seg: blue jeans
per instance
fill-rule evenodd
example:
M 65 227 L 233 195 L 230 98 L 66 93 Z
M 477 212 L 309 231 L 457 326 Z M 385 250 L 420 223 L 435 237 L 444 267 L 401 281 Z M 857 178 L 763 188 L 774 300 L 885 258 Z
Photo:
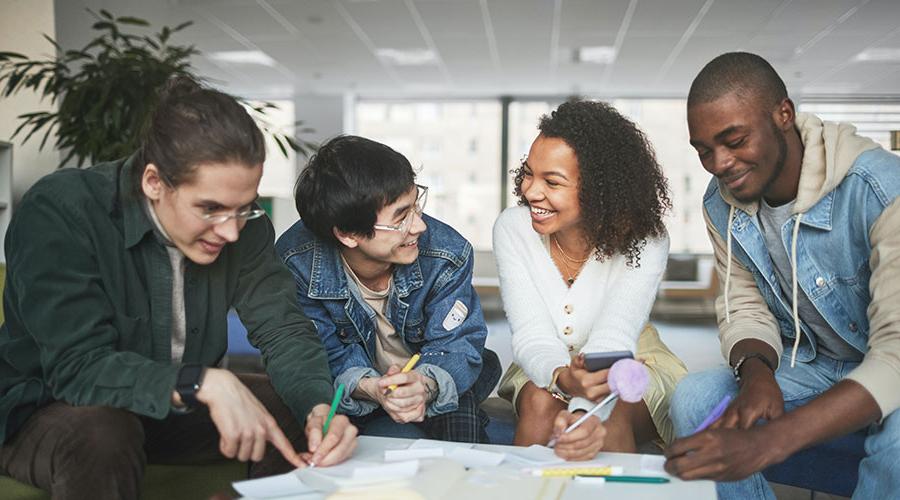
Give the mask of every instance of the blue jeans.
M 881 423 L 870 426 L 865 444 L 866 458 L 860 463 L 859 478 L 853 499 L 893 498 L 900 489 L 900 418 L 895 412 L 883 419 Z M 738 387 L 729 368 L 723 367 L 689 375 L 680 381 L 672 398 L 670 412 L 677 438 L 690 435 L 725 395 L 737 395 Z M 786 411 L 790 411 L 809 402 L 833 386 L 856 367 L 858 363 L 837 361 L 821 355 L 806 363 L 797 363 L 794 368 L 790 368 L 790 355 L 786 352 L 776 373 L 776 380 L 783 393 Z M 756 473 L 741 481 L 716 483 L 719 499 L 776 499 L 762 473 Z

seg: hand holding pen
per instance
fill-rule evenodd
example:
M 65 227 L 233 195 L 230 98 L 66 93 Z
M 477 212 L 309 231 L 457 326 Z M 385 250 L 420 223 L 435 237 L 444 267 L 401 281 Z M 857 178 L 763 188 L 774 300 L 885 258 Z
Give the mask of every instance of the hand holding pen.
M 342 462 L 351 456 L 357 444 L 357 428 L 351 424 L 347 416 L 336 414 L 345 388 L 342 383 L 335 394 L 331 405 L 319 404 L 314 407 L 307 418 L 305 430 L 309 452 L 301 454 L 310 466 L 329 466 Z

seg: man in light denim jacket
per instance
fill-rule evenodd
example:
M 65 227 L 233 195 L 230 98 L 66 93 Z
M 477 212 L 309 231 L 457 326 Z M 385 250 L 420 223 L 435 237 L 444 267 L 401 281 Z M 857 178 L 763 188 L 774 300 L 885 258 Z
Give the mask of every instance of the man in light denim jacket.
M 691 140 L 705 169 L 714 175 L 702 203 L 723 289 L 716 306 L 723 352 L 731 367 L 689 375 L 679 384 L 670 406 L 674 424 L 680 438 L 667 451 L 667 470 L 685 479 L 715 478 L 720 498 L 775 498 L 759 471 L 821 441 L 866 428 L 868 435 L 854 498 L 895 498 L 900 488 L 900 355 L 900 184 L 900 159 L 859 134 L 848 124 L 825 122 L 810 114 L 797 114 L 781 79 L 767 62 L 754 54 L 732 53 L 717 57 L 694 79 L 688 99 L 688 118 Z M 698 426 L 726 394 L 735 397 L 710 431 L 694 433 Z
M 298 301 L 317 328 L 326 349 L 335 385 L 346 385 L 340 409 L 366 433 L 408 436 L 424 435 L 434 439 L 470 442 L 487 442 L 485 414 L 478 407 L 496 385 L 501 369 L 496 355 L 484 347 L 487 331 L 478 297 L 471 284 L 473 269 L 473 248 L 461 235 L 445 224 L 423 213 L 428 188 L 415 184 L 415 173 L 405 157 L 383 144 L 355 136 L 340 136 L 322 146 L 301 174 L 296 186 L 295 201 L 301 219 L 281 236 L 276 245 L 278 253 L 294 275 L 298 288 Z M 421 356 L 414 369 L 404 374 L 400 371 L 414 353 Z M 399 424 L 416 423 L 417 429 L 399 428 L 386 420 L 385 414 Z

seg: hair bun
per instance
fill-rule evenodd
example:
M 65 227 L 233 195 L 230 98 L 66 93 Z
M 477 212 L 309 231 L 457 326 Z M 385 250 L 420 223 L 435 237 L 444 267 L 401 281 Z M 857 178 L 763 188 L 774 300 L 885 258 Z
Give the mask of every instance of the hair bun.
M 185 75 L 177 75 L 168 79 L 160 94 L 160 99 L 163 100 L 187 96 L 198 92 L 202 90 L 200 84 L 190 77 Z

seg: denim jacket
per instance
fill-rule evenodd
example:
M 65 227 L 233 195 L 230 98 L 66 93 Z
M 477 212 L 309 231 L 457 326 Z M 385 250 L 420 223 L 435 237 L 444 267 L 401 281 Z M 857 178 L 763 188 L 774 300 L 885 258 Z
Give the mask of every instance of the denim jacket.
M 438 395 L 426 409 L 426 417 L 457 410 L 459 395 L 469 390 L 480 374 L 487 331 L 479 300 L 471 284 L 473 269 L 473 247 L 450 226 L 423 214 L 427 229 L 418 240 L 419 256 L 412 264 L 394 266 L 393 279 L 385 314 L 410 352 L 422 354 L 415 369 L 435 380 L 438 386 Z M 353 399 L 351 395 L 362 378 L 381 376 L 374 367 L 377 328 L 374 311 L 363 300 L 357 286 L 347 278 L 337 247 L 316 238 L 299 220 L 279 238 L 276 244 L 277 252 L 293 274 L 298 288 L 298 301 L 315 326 L 326 349 L 335 387 L 343 383 L 346 389 L 341 404 L 342 411 L 351 416 L 368 414 L 378 407 L 374 402 Z M 445 320 L 456 302 L 461 302 L 469 312 L 461 324 L 445 328 Z
M 871 253 L 869 231 L 887 205 L 900 194 L 900 178 L 896 166 L 898 159 L 894 155 L 879 148 L 861 154 L 838 186 L 822 198 L 803 215 L 797 241 L 797 273 L 798 285 L 838 335 L 862 353 L 866 352 L 869 333 L 868 307 L 871 301 L 869 282 L 871 274 L 869 259 Z M 733 256 L 750 271 L 769 309 L 776 319 L 782 336 L 791 340 L 795 336 L 791 307 L 782 294 L 757 217 L 742 210 L 736 210 L 731 225 L 731 233 L 734 240 Z M 711 222 L 725 239 L 730 207 L 721 196 L 719 184 L 713 179 L 704 198 L 704 206 Z M 808 362 L 816 356 L 816 338 L 801 320 L 800 327 L 808 343 L 801 343 L 797 358 L 800 362 Z M 791 249 L 791 236 L 796 218 L 786 221 L 781 231 L 785 248 Z

